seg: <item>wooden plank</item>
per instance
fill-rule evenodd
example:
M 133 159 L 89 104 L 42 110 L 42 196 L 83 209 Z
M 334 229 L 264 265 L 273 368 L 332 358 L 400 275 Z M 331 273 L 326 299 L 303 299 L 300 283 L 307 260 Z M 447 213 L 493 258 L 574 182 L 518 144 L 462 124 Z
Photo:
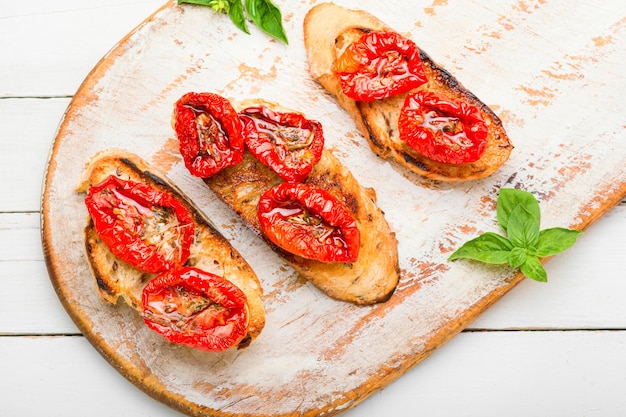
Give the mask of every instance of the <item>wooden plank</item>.
M 0 56 L 6 57 L 0 61 L 0 97 L 9 96 L 16 97 L 71 96 L 92 68 L 110 49 L 114 44 L 156 9 L 163 4 L 164 0 L 138 0 L 127 2 L 122 2 L 115 0 L 103 0 L 94 7 L 79 0 L 65 0 L 50 2 L 42 0 L 25 2 L 3 2 L 0 12 L 0 40 Z M 54 27 L 55 29 L 42 34 L 40 27 Z
M 626 331 L 538 332 L 496 332 L 462 333 L 388 387 L 374 394 L 361 405 L 340 415 L 347 417 L 377 417 L 391 415 L 398 417 L 432 416 L 445 417 L 496 416 L 524 417 L 531 416 L 626 416 L 626 397 L 622 394 L 626 388 L 626 357 L 623 353 L 626 342 Z M 9 416 L 16 415 L 76 416 L 107 417 L 114 415 L 173 417 L 182 415 L 149 398 L 112 369 L 82 337 L 0 337 L 0 390 L 6 394 L 0 406 L 0 414 Z
M 62 306 L 49 280 L 44 261 L 36 261 L 4 262 L 0 263 L 3 289 L 0 293 L 0 335 L 21 335 L 80 334 L 70 317 Z
M 80 333 L 62 306 L 51 284 L 42 254 L 40 233 L 39 229 L 40 217 L 39 213 L 0 213 L 0 279 L 3 289 L 0 294 L 0 334 L 56 334 Z
M 40 217 L 39 213 L 0 213 L 0 262 L 43 261 L 43 255 L 41 247 L 41 240 L 39 231 Z
M 92 347 L 83 336 L 40 337 L 5 337 L 0 337 L 0 366 L 4 371 L 0 374 L 0 388 L 5 394 L 0 405 L 0 415 L 7 416 L 22 415 L 26 416 L 43 415 L 51 417 L 72 416 L 140 416 L 169 417 L 182 416 L 164 405 L 151 399 L 131 384 L 112 368 Z
M 3 162 L 0 166 L 0 192 L 2 196 L 0 200 L 0 212 L 7 211 L 39 211 L 41 202 L 41 191 L 44 174 L 55 132 L 70 101 L 68 98 L 61 99 L 6 99 L 0 100 L 0 125 L 3 129 L 3 139 L 0 143 L 0 152 L 3 156 Z

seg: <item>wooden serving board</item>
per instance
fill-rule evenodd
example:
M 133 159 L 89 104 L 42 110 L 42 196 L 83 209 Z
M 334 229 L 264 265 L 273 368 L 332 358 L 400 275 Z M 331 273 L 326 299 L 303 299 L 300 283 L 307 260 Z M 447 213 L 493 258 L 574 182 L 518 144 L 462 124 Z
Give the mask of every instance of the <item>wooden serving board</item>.
M 532 192 L 540 199 L 543 228 L 557 226 L 585 229 L 626 195 L 626 130 L 623 108 L 626 85 L 622 66 L 626 59 L 626 11 L 619 0 L 605 2 L 599 7 L 570 0 L 555 3 L 506 1 L 469 2 L 461 1 L 426 2 L 341 0 L 345 7 L 366 9 L 409 37 L 500 115 L 516 148 L 504 167 L 486 180 L 449 184 L 425 180 L 373 155 L 345 112 L 309 77 L 302 38 L 302 19 L 315 0 L 276 1 L 283 14 L 290 45 L 275 42 L 251 26 L 252 36 L 238 31 L 227 18 L 206 8 L 168 3 L 117 44 L 94 68 L 76 94 L 63 119 L 54 142 L 46 174 L 42 210 L 42 239 L 51 280 L 67 311 L 90 342 L 124 376 L 153 397 L 189 415 L 301 416 L 332 415 L 353 406 L 400 376 L 457 333 L 522 279 L 513 269 L 462 261 L 450 263 L 445 260 L 456 247 L 486 230 L 499 232 L 494 211 L 499 187 L 518 187 Z M 188 91 L 212 91 L 235 100 L 259 97 L 299 110 L 324 124 L 327 144 L 365 186 L 376 189 L 378 201 L 398 239 L 402 276 L 396 292 L 388 302 L 364 308 L 330 299 L 295 274 L 210 193 L 201 180 L 191 177 L 181 163 L 170 121 L 173 103 Z M 267 325 L 260 337 L 247 349 L 212 355 L 169 344 L 146 328 L 130 307 L 104 305 L 98 297 L 84 255 L 82 232 L 87 214 L 81 196 L 73 191 L 84 163 L 93 153 L 108 147 L 125 148 L 157 166 L 201 207 L 255 269 L 264 287 Z

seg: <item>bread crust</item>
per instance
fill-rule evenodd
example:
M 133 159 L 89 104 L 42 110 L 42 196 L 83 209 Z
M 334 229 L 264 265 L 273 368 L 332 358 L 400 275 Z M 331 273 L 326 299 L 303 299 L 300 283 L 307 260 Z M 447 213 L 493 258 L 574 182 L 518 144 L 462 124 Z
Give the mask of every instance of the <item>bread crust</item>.
M 448 72 L 434 62 L 426 52 L 420 49 L 420 56 L 428 82 L 413 90 L 431 91 L 449 98 L 464 101 L 478 108 L 489 130 L 487 147 L 480 159 L 472 163 L 458 165 L 438 163 L 420 154 L 400 139 L 397 126 L 400 113 L 407 93 L 381 100 L 370 102 L 355 101 L 345 95 L 332 71 L 333 63 L 348 45 L 355 41 L 364 33 L 371 31 L 395 31 L 375 16 L 361 10 L 350 10 L 331 3 L 322 3 L 312 8 L 304 18 L 304 41 L 310 73 L 325 89 L 337 99 L 339 105 L 349 113 L 358 128 L 366 138 L 372 151 L 382 158 L 390 158 L 406 168 L 427 178 L 451 182 L 483 178 L 492 174 L 507 161 L 513 148 L 500 119 L 490 108 L 464 87 Z
M 397 241 L 382 212 L 376 205 L 374 191 L 363 188 L 346 167 L 329 150 L 324 150 L 321 158 L 307 178 L 303 182 L 315 185 L 329 192 L 344 204 L 356 219 L 361 238 L 361 244 L 358 260 L 354 263 L 330 263 L 307 259 L 287 252 L 278 247 L 263 235 L 257 215 L 257 204 L 262 194 L 284 180 L 246 151 L 243 162 L 236 166 L 227 168 L 204 181 L 218 197 L 233 209 L 235 213 L 279 255 L 304 277 L 329 296 L 336 299 L 364 305 L 386 301 L 396 288 L 400 274 L 397 250 Z M 264 105 L 279 111 L 293 111 L 262 100 L 248 101 L 241 108 L 252 105 Z
M 79 180 L 76 192 L 87 192 L 89 187 L 102 181 L 110 175 L 115 175 L 123 179 L 145 183 L 160 191 L 170 193 L 187 208 L 195 224 L 195 237 L 190 249 L 190 256 L 185 265 L 192 266 L 225 278 L 241 289 L 246 294 L 249 319 L 247 336 L 238 344 L 238 348 L 245 347 L 260 334 L 265 324 L 265 312 L 262 300 L 263 289 L 257 276 L 250 266 L 229 242 L 211 223 L 207 217 L 172 183 L 155 167 L 150 166 L 136 155 L 120 149 L 107 149 L 97 153 L 87 162 Z M 86 257 L 95 280 L 99 296 L 105 302 L 115 305 L 120 298 L 142 315 L 141 297 L 143 288 L 155 275 L 144 272 L 128 264 L 116 257 L 100 239 L 94 227 L 92 219 L 88 215 L 87 224 L 84 230 Z

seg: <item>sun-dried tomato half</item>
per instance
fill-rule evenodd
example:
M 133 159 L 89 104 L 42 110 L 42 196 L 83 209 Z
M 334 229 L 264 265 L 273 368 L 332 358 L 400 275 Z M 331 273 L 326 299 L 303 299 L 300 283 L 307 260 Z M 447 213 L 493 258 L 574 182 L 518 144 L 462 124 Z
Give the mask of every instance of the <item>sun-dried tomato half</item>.
M 419 153 L 435 161 L 446 164 L 461 164 L 470 163 L 480 159 L 486 148 L 487 144 L 488 129 L 478 108 L 464 102 L 442 97 L 430 92 L 418 91 L 407 96 L 400 114 L 398 123 L 400 138 Z
M 167 271 L 157 276 L 144 287 L 142 295 L 142 308 L 144 321 L 148 327 L 161 335 L 170 342 L 208 351 L 216 352 L 225 350 L 237 344 L 246 336 L 249 319 L 246 296 L 239 288 L 226 279 L 193 267 L 184 267 Z
M 258 216 L 263 233 L 276 245 L 286 251 L 304 258 L 327 262 L 355 262 L 358 258 L 360 243 L 360 233 L 354 218 L 347 208 L 338 200 L 328 192 L 318 187 L 303 183 L 292 183 L 284 182 L 270 189 L 261 196 L 258 205 Z
M 268 166 L 282 178 L 287 181 L 301 182 L 308 175 L 321 157 L 324 145 L 324 140 L 322 126 L 318 121 L 306 119 L 303 115 L 293 112 L 278 112 L 264 106 L 250 107 L 238 112 L 243 124 L 243 131 L 244 143 L 249 151 L 264 164 Z
M 238 164 L 243 160 L 244 145 L 241 133 L 241 123 L 236 112 L 228 100 L 214 93 L 191 93 L 184 94 L 176 103 L 173 119 L 173 123 L 180 145 L 180 152 L 183 158 L 185 165 L 192 175 L 202 178 L 208 178 L 224 168 Z
M 152 273 L 158 273 L 183 264 L 187 261 L 194 236 L 194 224 L 187 209 L 169 193 L 161 192 L 145 184 L 121 179 L 112 174 L 99 184 L 91 186 L 84 201 L 99 236 L 116 257 L 137 268 Z
M 332 71 L 337 76 L 343 92 L 346 96 L 359 101 L 370 101 L 382 99 L 404 93 L 425 83 L 427 79 L 423 69 L 418 47 L 410 40 L 394 32 L 382 32 L 374 31 L 365 34 L 357 41 L 348 46 L 333 64 Z

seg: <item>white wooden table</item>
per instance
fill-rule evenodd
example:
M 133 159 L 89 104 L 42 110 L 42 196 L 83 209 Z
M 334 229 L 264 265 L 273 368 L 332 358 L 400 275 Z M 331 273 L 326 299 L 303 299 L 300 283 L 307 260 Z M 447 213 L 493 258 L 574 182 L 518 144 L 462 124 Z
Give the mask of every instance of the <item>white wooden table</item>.
M 99 59 L 136 25 L 162 5 L 162 0 L 70 0 L 17 2 L 0 0 L 0 285 L 0 416 L 32 415 L 85 416 L 133 415 L 138 416 L 174 416 L 180 414 L 152 399 L 120 376 L 84 339 L 62 307 L 50 283 L 43 257 L 39 232 L 41 187 L 50 148 L 59 122 L 75 91 Z M 591 416 L 626 416 L 626 211 L 625 200 L 588 229 L 573 248 L 546 263 L 549 279 L 548 285 L 525 280 L 479 318 L 472 325 L 394 383 L 342 415 L 351 416 Z M 624 24 L 614 32 L 626 37 Z M 625 82 L 618 86 L 626 96 Z

